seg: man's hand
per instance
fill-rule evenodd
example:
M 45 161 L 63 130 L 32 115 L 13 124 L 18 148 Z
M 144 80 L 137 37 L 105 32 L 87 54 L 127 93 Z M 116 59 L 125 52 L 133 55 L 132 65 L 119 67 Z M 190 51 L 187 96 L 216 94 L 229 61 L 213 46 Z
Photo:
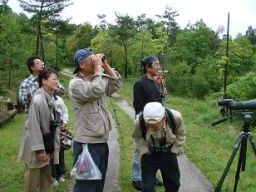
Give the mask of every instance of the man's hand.
M 65 131 L 66 129 L 66 124 L 65 123 L 61 123 L 59 127 L 60 127 L 60 131 Z
M 92 59 L 94 69 L 95 73 L 100 73 L 101 72 L 102 64 L 103 66 L 102 58 L 102 54 L 95 54 L 93 58 Z
M 36 153 L 36 157 L 38 161 L 45 162 L 47 162 L 49 159 L 48 153 L 47 155 L 45 151 L 37 151 Z

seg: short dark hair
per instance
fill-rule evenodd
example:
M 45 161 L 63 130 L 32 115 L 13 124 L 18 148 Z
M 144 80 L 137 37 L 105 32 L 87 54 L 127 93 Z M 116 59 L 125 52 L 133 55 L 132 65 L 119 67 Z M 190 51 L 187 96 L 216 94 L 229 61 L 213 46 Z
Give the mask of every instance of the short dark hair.
M 147 71 L 147 68 L 151 68 L 153 63 L 157 60 L 159 59 L 155 56 L 151 55 L 152 56 L 147 56 L 142 59 L 141 62 L 141 66 L 143 69 L 143 70 L 144 75 Z
M 28 58 L 27 61 L 27 66 L 31 74 L 33 73 L 32 68 L 34 65 L 34 60 L 36 59 L 40 59 L 41 61 L 41 58 L 37 56 L 32 56 Z
M 47 80 L 50 76 L 52 74 L 56 74 L 58 78 L 59 76 L 58 72 L 53 69 L 48 69 L 50 68 L 46 69 L 40 72 L 39 76 L 38 77 L 38 81 L 39 87 L 40 89 L 43 85 L 43 80 Z

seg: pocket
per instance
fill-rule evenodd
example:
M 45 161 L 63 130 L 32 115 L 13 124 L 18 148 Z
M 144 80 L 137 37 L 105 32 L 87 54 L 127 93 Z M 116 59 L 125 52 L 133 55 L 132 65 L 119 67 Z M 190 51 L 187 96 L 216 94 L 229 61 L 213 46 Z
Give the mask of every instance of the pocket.
M 48 154 L 53 152 L 54 150 L 54 132 L 51 132 L 47 133 L 43 135 L 43 140 L 45 148 L 45 152 Z

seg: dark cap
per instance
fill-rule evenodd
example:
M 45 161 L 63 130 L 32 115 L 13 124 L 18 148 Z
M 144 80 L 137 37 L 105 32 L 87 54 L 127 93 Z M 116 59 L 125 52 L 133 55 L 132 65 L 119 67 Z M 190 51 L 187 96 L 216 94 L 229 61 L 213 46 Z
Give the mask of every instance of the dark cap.
M 93 49 L 87 48 L 83 49 L 81 49 L 77 51 L 76 52 L 74 56 L 74 61 L 75 69 L 73 73 L 74 74 L 76 74 L 77 73 L 79 68 L 79 64 L 88 57 L 93 54 L 95 53 L 91 50 Z
M 153 63 L 159 59 L 155 56 L 148 56 L 144 57 L 141 61 L 141 66 L 144 67 L 151 65 Z

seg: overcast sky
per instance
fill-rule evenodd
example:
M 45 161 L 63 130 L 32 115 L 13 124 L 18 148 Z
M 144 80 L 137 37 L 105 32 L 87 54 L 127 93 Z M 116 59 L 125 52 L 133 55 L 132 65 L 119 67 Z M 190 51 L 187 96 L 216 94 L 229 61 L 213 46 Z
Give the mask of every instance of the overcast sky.
M 162 15 L 167 5 L 171 7 L 180 14 L 175 18 L 180 27 L 185 27 L 189 22 L 193 24 L 198 20 L 201 19 L 211 28 L 215 31 L 220 26 L 224 26 L 226 34 L 227 20 L 227 15 L 230 11 L 230 34 L 234 37 L 239 33 L 245 34 L 245 32 L 249 25 L 253 26 L 253 28 L 256 28 L 256 0 L 153 0 L 94 0 L 90 1 L 84 0 L 72 0 L 74 4 L 65 9 L 62 15 L 65 18 L 72 18 L 70 22 L 78 24 L 84 22 L 88 22 L 93 25 L 100 23 L 96 14 L 105 14 L 107 22 L 114 23 L 116 17 L 114 13 L 116 12 L 122 15 L 128 14 L 134 18 L 144 13 L 153 19 L 157 19 L 154 15 Z M 16 0 L 9 0 L 8 5 L 16 12 L 21 12 L 18 1 Z

